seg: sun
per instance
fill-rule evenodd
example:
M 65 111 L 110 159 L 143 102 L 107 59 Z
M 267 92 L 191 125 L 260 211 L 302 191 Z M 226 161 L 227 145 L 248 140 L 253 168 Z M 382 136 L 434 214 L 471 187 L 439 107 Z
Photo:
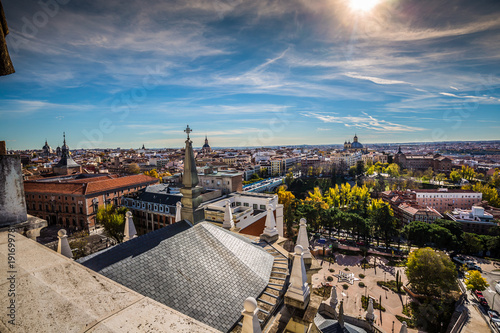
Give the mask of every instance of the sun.
M 356 11 L 361 11 L 365 12 L 369 11 L 374 7 L 381 1 L 379 0 L 349 0 L 351 8 Z

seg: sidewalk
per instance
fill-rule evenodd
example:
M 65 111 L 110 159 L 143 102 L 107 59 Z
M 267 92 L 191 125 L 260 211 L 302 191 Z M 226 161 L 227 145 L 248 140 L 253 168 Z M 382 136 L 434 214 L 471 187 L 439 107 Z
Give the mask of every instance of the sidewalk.
M 488 320 L 482 313 L 473 295 L 468 290 L 467 295 L 468 300 L 466 304 L 469 311 L 470 317 L 469 319 L 461 331 L 461 333 L 487 333 L 492 332 L 487 320 Z

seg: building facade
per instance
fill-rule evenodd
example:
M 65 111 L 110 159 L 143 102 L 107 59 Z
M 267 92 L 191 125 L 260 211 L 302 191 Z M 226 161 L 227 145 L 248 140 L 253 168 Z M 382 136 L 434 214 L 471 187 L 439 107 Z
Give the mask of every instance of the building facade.
M 46 220 L 51 225 L 61 225 L 69 230 L 94 230 L 96 226 L 96 214 L 99 208 L 108 204 L 120 204 L 122 196 L 135 192 L 149 185 L 158 183 L 158 179 L 143 175 L 137 175 L 121 177 L 79 174 L 79 175 L 62 176 L 24 182 L 24 188 L 28 213 Z
M 452 160 L 449 158 L 438 154 L 416 155 L 407 155 L 403 153 L 399 147 L 398 153 L 394 157 L 394 163 L 398 164 L 402 168 L 400 169 L 405 169 L 417 171 L 424 171 L 432 167 L 435 173 L 443 173 L 449 175 L 452 170 Z
M 455 210 L 456 209 L 469 209 L 473 206 L 482 202 L 482 193 L 468 190 L 451 190 L 444 188 L 441 189 L 433 190 L 422 189 L 412 190 L 415 194 L 415 199 L 418 205 L 426 207 L 427 206 L 435 209 L 442 214 L 446 212 Z

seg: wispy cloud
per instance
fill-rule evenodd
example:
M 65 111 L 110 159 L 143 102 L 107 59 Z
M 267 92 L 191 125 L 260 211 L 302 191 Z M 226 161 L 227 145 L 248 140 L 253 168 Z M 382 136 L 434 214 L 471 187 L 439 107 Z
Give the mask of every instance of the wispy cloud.
M 425 129 L 401 124 L 398 124 L 384 120 L 378 119 L 366 113 L 362 113 L 364 116 L 334 116 L 326 114 L 312 113 L 303 113 L 302 115 L 309 117 L 317 118 L 325 123 L 335 123 L 342 124 L 347 127 L 364 128 L 362 129 L 373 130 L 388 132 L 408 132 L 421 131 Z
M 385 85 L 400 84 L 408 84 L 407 82 L 398 80 L 392 80 L 374 77 L 361 75 L 356 73 L 344 73 L 343 75 L 351 78 L 363 80 L 367 80 L 377 84 Z

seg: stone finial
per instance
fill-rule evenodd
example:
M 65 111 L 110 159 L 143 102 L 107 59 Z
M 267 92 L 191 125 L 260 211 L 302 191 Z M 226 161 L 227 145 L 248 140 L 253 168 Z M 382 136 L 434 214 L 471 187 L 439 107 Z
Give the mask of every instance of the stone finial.
M 297 238 L 297 242 L 296 245 L 301 245 L 304 250 L 304 259 L 308 262 L 310 263 L 312 256 L 309 249 L 309 240 L 307 232 L 307 228 L 306 219 L 301 217 L 299 225 L 299 230 Z
M 259 310 L 257 305 L 257 301 L 252 297 L 248 297 L 244 302 L 244 311 L 242 311 L 243 318 L 242 333 L 262 333 L 258 317 Z
M 176 209 L 175 222 L 178 222 L 182 220 L 181 215 L 182 205 L 181 201 L 178 201 L 176 204 Z
M 69 258 L 73 258 L 73 255 L 67 237 L 67 233 L 65 229 L 60 229 L 58 232 L 58 239 L 59 237 L 57 252 Z
M 369 301 L 366 315 L 365 317 L 368 321 L 373 322 L 375 318 L 374 312 L 373 299 L 371 298 L 369 298 Z
M 309 286 L 307 282 L 307 276 L 304 261 L 304 251 L 302 245 L 295 245 L 295 252 L 293 255 L 293 264 L 291 273 L 290 278 L 290 285 L 286 294 L 285 295 L 285 302 L 288 304 L 301 309 L 305 309 L 309 303 L 310 295 L 310 290 Z
M 275 242 L 279 237 L 279 233 L 277 228 L 276 227 L 276 223 L 272 206 L 268 204 L 267 209 L 267 213 L 265 225 L 265 230 L 264 228 L 263 234 L 260 235 L 261 240 L 265 240 L 269 243 Z
M 338 303 L 337 294 L 336 286 L 332 286 L 330 300 L 330 305 L 335 309 Z
M 404 321 L 403 320 L 402 325 L 400 331 L 400 333 L 407 333 L 408 331 L 407 327 L 407 323 Z
M 231 204 L 230 200 L 226 200 L 225 203 L 225 210 L 224 215 L 223 228 L 227 229 L 231 229 L 235 227 L 231 209 Z
M 124 235 L 124 241 L 127 241 L 135 237 L 136 237 L 137 234 L 133 220 L 133 216 L 131 212 L 129 211 L 126 212 L 126 217 Z

